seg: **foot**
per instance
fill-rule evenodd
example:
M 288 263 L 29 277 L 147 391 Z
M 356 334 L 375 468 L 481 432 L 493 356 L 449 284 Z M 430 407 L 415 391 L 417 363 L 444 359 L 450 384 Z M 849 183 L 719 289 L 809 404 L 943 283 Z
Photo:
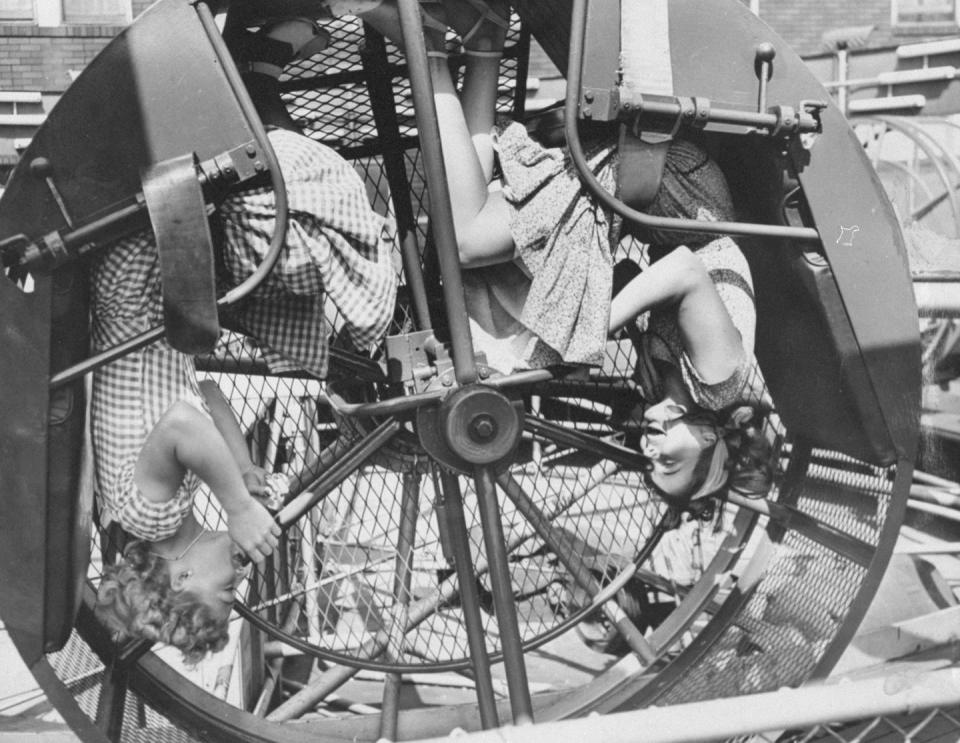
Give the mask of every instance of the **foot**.
M 503 49 L 510 22 L 510 4 L 505 0 L 448 0 L 444 3 L 448 24 L 460 35 L 465 52 L 497 53 Z
M 441 0 L 420 0 L 421 14 L 425 41 L 428 51 L 441 52 L 445 50 L 446 36 L 448 25 L 447 21 L 446 4 Z

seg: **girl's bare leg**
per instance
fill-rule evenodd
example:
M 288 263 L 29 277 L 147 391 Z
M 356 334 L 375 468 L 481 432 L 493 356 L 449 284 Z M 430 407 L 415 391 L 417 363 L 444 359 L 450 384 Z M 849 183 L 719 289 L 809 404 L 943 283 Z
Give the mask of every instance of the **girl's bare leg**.
M 455 0 L 446 3 L 447 15 L 453 28 L 460 34 L 463 40 L 466 62 L 461 99 L 467 126 L 482 169 L 488 183 L 493 179 L 494 153 L 492 134 L 495 120 L 501 58 L 509 25 L 510 9 L 508 4 L 500 0 L 486 4 L 479 0 Z
M 485 126 L 488 134 L 493 122 L 497 73 L 476 75 L 473 84 L 478 100 L 477 104 L 469 106 L 476 118 L 472 124 L 468 121 L 449 70 L 444 50 L 443 34 L 426 27 L 425 36 L 429 57 L 428 61 L 455 227 L 462 263 L 473 266 L 502 262 L 513 258 L 515 248 L 509 230 L 509 215 L 501 194 L 488 192 L 489 175 L 492 171 L 493 153 L 489 147 L 489 164 L 482 163 L 474 144 L 472 130 Z M 395 3 L 388 0 L 374 11 L 363 15 L 364 19 L 395 42 L 401 41 Z M 492 58 L 476 58 L 489 72 L 498 62 Z M 448 12 L 457 2 L 445 2 L 442 7 Z

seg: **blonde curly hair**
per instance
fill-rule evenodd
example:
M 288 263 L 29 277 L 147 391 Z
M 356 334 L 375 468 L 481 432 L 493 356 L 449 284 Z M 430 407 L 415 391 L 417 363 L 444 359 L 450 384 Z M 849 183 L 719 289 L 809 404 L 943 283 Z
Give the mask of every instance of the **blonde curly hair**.
M 228 618 L 215 618 L 208 606 L 188 591 L 176 591 L 172 588 L 167 560 L 150 552 L 148 542 L 139 540 L 130 543 L 117 564 L 105 566 L 98 590 L 94 614 L 120 640 L 135 638 L 172 645 L 180 650 L 186 664 L 196 664 L 209 653 L 223 649 L 228 641 Z

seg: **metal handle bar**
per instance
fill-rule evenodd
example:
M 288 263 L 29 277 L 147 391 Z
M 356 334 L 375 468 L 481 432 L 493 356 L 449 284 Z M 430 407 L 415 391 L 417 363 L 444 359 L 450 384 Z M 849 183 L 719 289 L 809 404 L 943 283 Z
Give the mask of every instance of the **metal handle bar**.
M 799 110 L 791 107 L 779 106 L 766 111 L 747 111 L 714 107 L 706 97 L 677 97 L 667 98 L 636 93 L 624 93 L 620 101 L 622 114 L 633 119 L 647 117 L 672 121 L 678 126 L 687 123 L 693 126 L 704 126 L 708 123 L 716 123 L 743 126 L 766 131 L 773 136 L 801 133 L 818 133 L 822 130 L 820 120 L 810 111 L 822 109 L 827 104 L 817 101 L 804 102 Z

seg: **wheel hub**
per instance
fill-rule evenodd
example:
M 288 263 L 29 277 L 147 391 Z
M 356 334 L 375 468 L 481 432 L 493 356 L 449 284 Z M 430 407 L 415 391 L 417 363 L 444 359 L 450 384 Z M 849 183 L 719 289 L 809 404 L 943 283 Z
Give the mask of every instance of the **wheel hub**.
M 421 408 L 417 417 L 417 432 L 422 446 L 438 461 L 460 472 L 469 473 L 475 465 L 493 465 L 510 462 L 517 448 L 522 430 L 523 412 L 522 404 L 511 400 L 498 390 L 479 384 L 459 388 L 446 397 L 438 408 Z
M 481 385 L 471 385 L 457 390 L 444 400 L 440 412 L 440 419 L 443 436 L 452 452 L 473 464 L 490 464 L 499 460 L 511 453 L 518 442 L 521 429 L 521 418 L 513 404 L 500 391 Z

